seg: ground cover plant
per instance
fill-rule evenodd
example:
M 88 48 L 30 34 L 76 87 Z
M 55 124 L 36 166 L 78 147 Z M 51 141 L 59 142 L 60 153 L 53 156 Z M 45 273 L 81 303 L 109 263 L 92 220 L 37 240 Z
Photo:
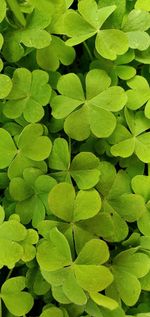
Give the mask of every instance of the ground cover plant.
M 150 0 L 0 0 L 0 317 L 150 317 Z

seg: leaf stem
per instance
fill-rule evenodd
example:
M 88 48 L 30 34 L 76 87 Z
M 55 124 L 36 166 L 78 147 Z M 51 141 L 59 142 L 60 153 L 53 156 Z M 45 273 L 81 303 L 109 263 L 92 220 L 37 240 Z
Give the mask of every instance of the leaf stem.
M 88 54 L 91 61 L 93 61 L 93 57 L 91 52 L 86 42 L 84 40 L 83 44 Z
M 6 278 L 7 281 L 10 277 L 12 273 L 13 269 L 11 269 L 8 274 Z

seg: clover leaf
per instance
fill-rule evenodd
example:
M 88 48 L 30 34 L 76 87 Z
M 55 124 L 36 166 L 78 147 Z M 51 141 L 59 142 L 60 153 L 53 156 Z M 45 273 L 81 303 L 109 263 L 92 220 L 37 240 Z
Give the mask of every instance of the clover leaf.
M 17 61 L 24 56 L 25 52 L 24 50 L 24 46 L 26 47 L 40 49 L 49 46 L 51 40 L 51 36 L 45 29 L 50 23 L 51 19 L 51 15 L 49 14 L 45 14 L 46 10 L 45 12 L 42 11 L 40 6 L 40 8 L 35 8 L 32 13 L 28 15 L 26 24 L 24 28 L 18 28 L 17 30 L 13 30 L 11 29 L 6 33 L 4 46 L 3 47 L 3 54 L 6 59 L 11 62 L 15 62 Z
M 53 307 L 48 308 L 43 310 L 43 311 L 40 316 L 41 317 L 63 317 L 64 315 L 61 309 L 58 308 L 53 306 Z
M 116 112 L 122 109 L 126 103 L 127 99 L 124 90 L 120 87 L 109 87 L 111 80 L 104 70 L 92 69 L 94 70 L 89 71 L 86 77 L 86 98 L 85 100 L 83 89 L 80 81 L 77 75 L 71 73 L 63 76 L 59 79 L 57 87 L 58 90 L 61 95 L 55 96 L 52 100 L 51 104 L 52 108 L 52 115 L 57 119 L 66 118 L 64 125 L 65 132 L 72 138 L 80 141 L 88 138 L 90 134 L 90 130 L 95 136 L 100 137 L 107 137 L 111 135 L 116 125 L 116 119 L 112 112 Z M 84 121 L 84 125 L 80 124 Z M 76 109 L 80 106 L 83 106 L 78 109 Z M 101 122 L 101 125 L 98 123 Z
M 138 220 L 144 214 L 146 209 L 144 199 L 140 195 L 132 193 L 130 185 L 130 178 L 126 172 L 122 171 L 116 174 L 114 167 L 108 162 L 100 162 L 101 177 L 96 187 L 97 189 L 103 197 L 102 201 L 102 205 L 101 212 L 94 217 L 90 220 L 84 221 L 83 228 L 87 230 L 92 227 L 91 232 L 92 232 L 99 236 L 102 236 L 105 240 L 114 242 L 123 240 L 127 236 L 128 232 L 128 227 L 126 222 L 133 222 Z M 118 226 L 120 229 L 118 232 Z
M 102 57 L 100 55 L 96 57 L 98 58 L 94 60 L 93 60 L 90 65 L 91 69 L 97 68 L 99 69 L 103 69 L 107 72 L 110 77 L 112 81 L 112 84 L 115 85 L 118 83 L 118 78 L 125 80 L 129 80 L 130 79 L 136 75 L 136 69 L 132 66 L 129 64 L 135 57 L 133 50 L 128 50 L 125 54 L 118 56 L 116 60 L 114 61 L 109 61 Z
M 0 210 L 1 212 L 0 234 L 0 267 L 6 266 L 11 269 L 12 269 L 19 260 L 23 259 L 24 255 L 24 248 L 23 250 L 22 244 L 27 238 L 28 232 L 26 228 L 16 219 L 12 217 L 6 221 L 6 219 L 4 222 L 5 214 L 5 213 L 2 206 Z
M 23 155 L 26 158 L 34 161 L 34 160 L 38 162 L 41 161 L 45 159 L 49 156 L 51 149 L 52 145 L 51 141 L 47 136 L 43 136 L 44 132 L 44 128 L 42 125 L 38 124 L 29 124 L 24 128 L 19 137 L 18 142 L 19 154 Z M 0 131 L 1 140 L 0 141 L 0 149 L 2 154 L 0 160 L 0 168 L 4 168 L 10 165 L 14 158 L 17 157 L 16 155 L 18 152 L 17 148 L 12 138 L 8 132 L 5 129 L 1 128 Z M 30 167 L 30 164 L 28 162 L 24 164 L 29 164 Z
M 142 51 L 147 49 L 149 47 L 150 43 L 150 39 L 149 35 L 146 31 L 149 29 L 150 25 L 150 15 L 147 11 L 138 10 L 135 9 L 131 11 L 130 12 L 126 20 L 123 24 L 122 30 L 127 34 L 129 42 L 129 47 L 133 49 L 137 49 Z
M 18 144 L 19 149 L 22 154 L 26 157 L 32 160 L 39 161 L 41 161 L 49 156 L 51 149 L 52 146 L 51 141 L 48 137 L 48 136 L 43 135 L 44 133 L 44 127 L 40 124 L 28 124 L 23 130 L 19 137 Z
M 4 283 L 1 288 L 1 291 L 0 296 L 4 302 L 6 307 L 7 307 L 10 312 L 11 313 L 16 316 L 21 316 L 29 312 L 31 309 L 33 305 L 33 299 L 31 294 L 23 290 L 26 286 L 25 281 L 25 277 L 21 276 L 16 276 L 18 277 L 11 278 L 4 282 Z
M 3 22 L 1 21 L 5 18 L 6 12 L 6 4 L 5 0 L 1 0 L 0 3 L 1 7 L 0 16 L 0 22 Z
M 64 65 L 70 65 L 73 61 L 75 57 L 75 52 L 73 48 L 66 45 L 65 42 L 58 37 L 52 35 L 52 39 L 50 45 L 47 47 L 37 50 L 37 54 L 36 57 L 38 65 L 43 69 L 49 71 L 49 70 L 54 71 L 55 71 L 59 68 L 60 64 L 60 62 Z
M 22 258 L 20 259 L 24 262 L 28 262 L 34 259 L 36 255 L 36 246 L 35 248 L 34 244 L 37 244 L 39 238 L 37 233 L 38 232 L 33 229 L 28 229 L 26 238 L 21 242 L 20 241 L 20 245 L 24 248 L 23 249 L 24 252 Z
M 103 295 L 99 293 L 97 293 L 91 292 L 90 294 L 91 300 L 92 298 L 94 302 L 98 304 L 97 305 L 105 307 L 108 309 L 113 310 L 117 308 L 118 307 L 118 303 L 116 301 L 109 297 Z
M 4 168 L 8 166 L 10 164 L 14 157 L 17 153 L 17 148 L 16 148 L 14 143 L 9 133 L 5 130 L 1 128 L 0 129 L 0 148 L 1 152 L 0 161 L 0 168 Z
M 111 151 L 112 155 L 117 156 L 119 156 L 125 158 L 130 157 L 134 152 L 140 160 L 145 163 L 148 163 L 150 159 L 149 140 L 150 136 L 149 132 L 144 132 L 149 129 L 150 125 L 150 123 L 149 119 L 145 117 L 144 113 L 141 111 L 136 112 L 136 113 L 130 110 L 126 109 L 125 110 L 125 115 L 127 123 L 131 132 L 131 134 L 127 128 L 120 124 L 116 127 L 116 129 L 109 140 L 110 140 L 111 146 L 112 144 Z
M 146 104 L 145 109 L 145 115 L 149 120 L 150 118 L 150 101 L 149 103 L 150 95 L 150 89 L 149 85 L 147 81 L 144 77 L 136 75 L 134 78 L 127 82 L 128 85 L 131 89 L 127 91 L 128 98 L 127 107 L 132 110 L 136 110 L 142 107 L 142 106 Z
M 149 258 L 146 254 L 138 252 L 136 248 L 131 248 L 131 249 L 123 251 L 114 258 L 112 269 L 114 277 L 114 296 L 116 291 L 120 294 L 119 295 L 123 301 L 126 305 L 130 306 L 134 305 L 137 301 L 140 295 L 141 290 L 141 286 L 139 281 L 138 279 L 144 276 L 149 272 L 150 264 Z M 134 292 L 132 292 L 132 291 L 134 287 Z
M 128 49 L 128 40 L 126 35 L 121 30 L 111 29 L 105 30 L 101 30 L 102 26 L 107 19 L 116 9 L 115 5 L 103 7 L 104 8 L 99 8 L 95 0 L 87 0 L 89 1 L 82 0 L 78 5 L 78 13 L 72 10 L 68 10 L 65 16 L 64 21 L 64 31 L 67 36 L 71 37 L 71 39 L 67 40 L 67 44 L 71 46 L 76 45 L 86 40 L 96 34 L 95 46 L 97 51 L 101 55 L 105 58 L 108 58 L 112 60 L 116 59 L 117 55 L 121 55 L 125 53 Z M 117 45 L 114 44 L 117 42 Z
M 137 175 L 133 178 L 132 179 L 132 183 L 131 181 L 132 188 L 135 193 L 140 195 L 144 198 L 145 204 L 145 211 L 141 218 L 137 222 L 139 230 L 144 234 L 147 235 L 149 235 L 149 216 L 150 218 L 149 205 L 150 195 L 149 190 L 150 178 L 149 176 L 141 175 Z
M 49 196 L 49 205 L 51 212 L 59 218 L 68 222 L 74 222 L 90 218 L 97 214 L 99 211 L 101 207 L 101 200 L 99 195 L 97 191 L 94 189 L 87 191 L 80 190 L 75 197 L 75 192 L 74 188 L 71 184 L 65 183 L 61 183 L 57 185 L 50 191 Z
M 89 189 L 93 187 L 98 182 L 100 174 L 99 168 L 99 159 L 93 154 L 89 152 L 82 152 L 75 156 L 71 163 L 70 162 L 70 157 L 69 148 L 68 144 L 66 140 L 62 138 L 56 138 L 53 145 L 52 151 L 49 158 L 49 167 L 52 169 L 56 170 L 57 172 L 53 171 L 51 175 L 60 181 L 66 181 L 71 182 L 71 177 L 74 179 L 80 189 Z M 62 154 L 62 150 L 63 152 L 63 157 Z
M 85 219 L 90 219 L 94 217 L 99 211 L 101 207 L 101 199 L 98 193 L 95 189 L 87 190 L 85 191 L 81 190 L 76 194 L 73 185 L 63 182 L 65 183 L 60 183 L 53 188 L 50 192 L 48 197 L 49 209 L 47 213 L 51 216 L 49 221 L 47 222 L 47 226 L 45 221 L 38 224 L 39 232 L 44 232 L 44 236 L 47 235 L 49 228 L 53 228 L 56 224 L 58 226 L 59 230 L 63 231 L 68 238 L 70 243 L 73 244 L 73 240 L 75 243 L 76 252 L 78 253 L 84 244 L 94 236 L 90 232 L 90 230 L 86 230 L 83 226 Z M 56 221 L 60 220 L 59 223 L 53 221 L 52 214 L 56 216 Z
M 10 78 L 6 75 L 2 74 L 0 74 L 0 99 L 2 99 L 6 98 L 9 94 L 12 88 L 12 82 Z
M 33 225 L 35 228 L 40 220 L 44 220 L 46 211 L 48 208 L 47 199 L 48 201 L 48 194 L 51 189 L 55 186 L 56 182 L 53 178 L 47 175 L 43 175 L 41 170 L 35 168 L 29 167 L 30 168 L 25 168 L 23 173 L 23 177 L 15 177 L 11 179 L 9 186 L 9 191 L 11 196 L 16 203 L 16 213 L 20 216 L 22 223 L 28 223 L 32 220 Z M 31 209 L 32 203 L 33 207 Z
M 8 118 L 15 119 L 19 117 L 23 114 L 26 121 L 34 123 L 40 120 L 44 115 L 43 106 L 47 105 L 50 99 L 51 93 L 51 88 L 48 82 L 48 74 L 41 70 L 34 70 L 31 74 L 31 72 L 24 68 L 19 68 L 14 71 L 13 77 L 13 87 L 11 91 L 7 97 L 7 101 L 4 107 L 4 113 Z
M 53 228 L 50 232 L 50 240 L 44 240 L 39 244 L 37 254 L 37 260 L 42 270 L 42 274 L 48 282 L 53 281 L 54 285 L 61 286 L 62 284 L 62 290 L 68 299 L 79 305 L 85 304 L 87 300 L 85 294 L 83 290 L 90 292 L 91 291 L 100 291 L 105 288 L 112 282 L 113 278 L 108 268 L 101 264 L 106 262 L 109 257 L 109 254 L 107 246 L 105 242 L 97 240 L 92 240 L 86 244 L 80 252 L 77 258 L 73 264 L 72 261 L 69 245 L 66 239 L 63 234 L 59 232 L 57 228 Z M 51 248 L 53 255 L 52 257 L 49 257 L 49 248 Z M 91 282 L 89 285 L 88 279 L 89 273 L 91 277 Z M 43 253 L 47 244 L 47 254 Z M 95 248 L 94 255 L 92 259 L 93 249 L 93 245 Z M 58 278 L 62 271 L 63 276 Z M 101 250 L 101 254 L 99 253 Z

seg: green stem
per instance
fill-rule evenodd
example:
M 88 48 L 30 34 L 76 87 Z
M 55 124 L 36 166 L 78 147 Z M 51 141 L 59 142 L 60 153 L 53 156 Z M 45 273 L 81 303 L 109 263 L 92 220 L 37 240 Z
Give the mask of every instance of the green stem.
M 8 274 L 6 278 L 7 281 L 10 277 L 12 273 L 13 269 L 11 269 Z
M 83 42 L 83 44 L 88 54 L 91 61 L 93 61 L 93 57 L 91 52 L 86 42 Z

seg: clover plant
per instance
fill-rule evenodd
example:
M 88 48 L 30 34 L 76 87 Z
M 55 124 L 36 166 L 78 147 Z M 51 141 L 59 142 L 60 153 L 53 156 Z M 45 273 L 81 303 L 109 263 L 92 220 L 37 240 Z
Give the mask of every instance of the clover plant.
M 0 317 L 150 317 L 150 128 L 150 0 L 0 0 Z

